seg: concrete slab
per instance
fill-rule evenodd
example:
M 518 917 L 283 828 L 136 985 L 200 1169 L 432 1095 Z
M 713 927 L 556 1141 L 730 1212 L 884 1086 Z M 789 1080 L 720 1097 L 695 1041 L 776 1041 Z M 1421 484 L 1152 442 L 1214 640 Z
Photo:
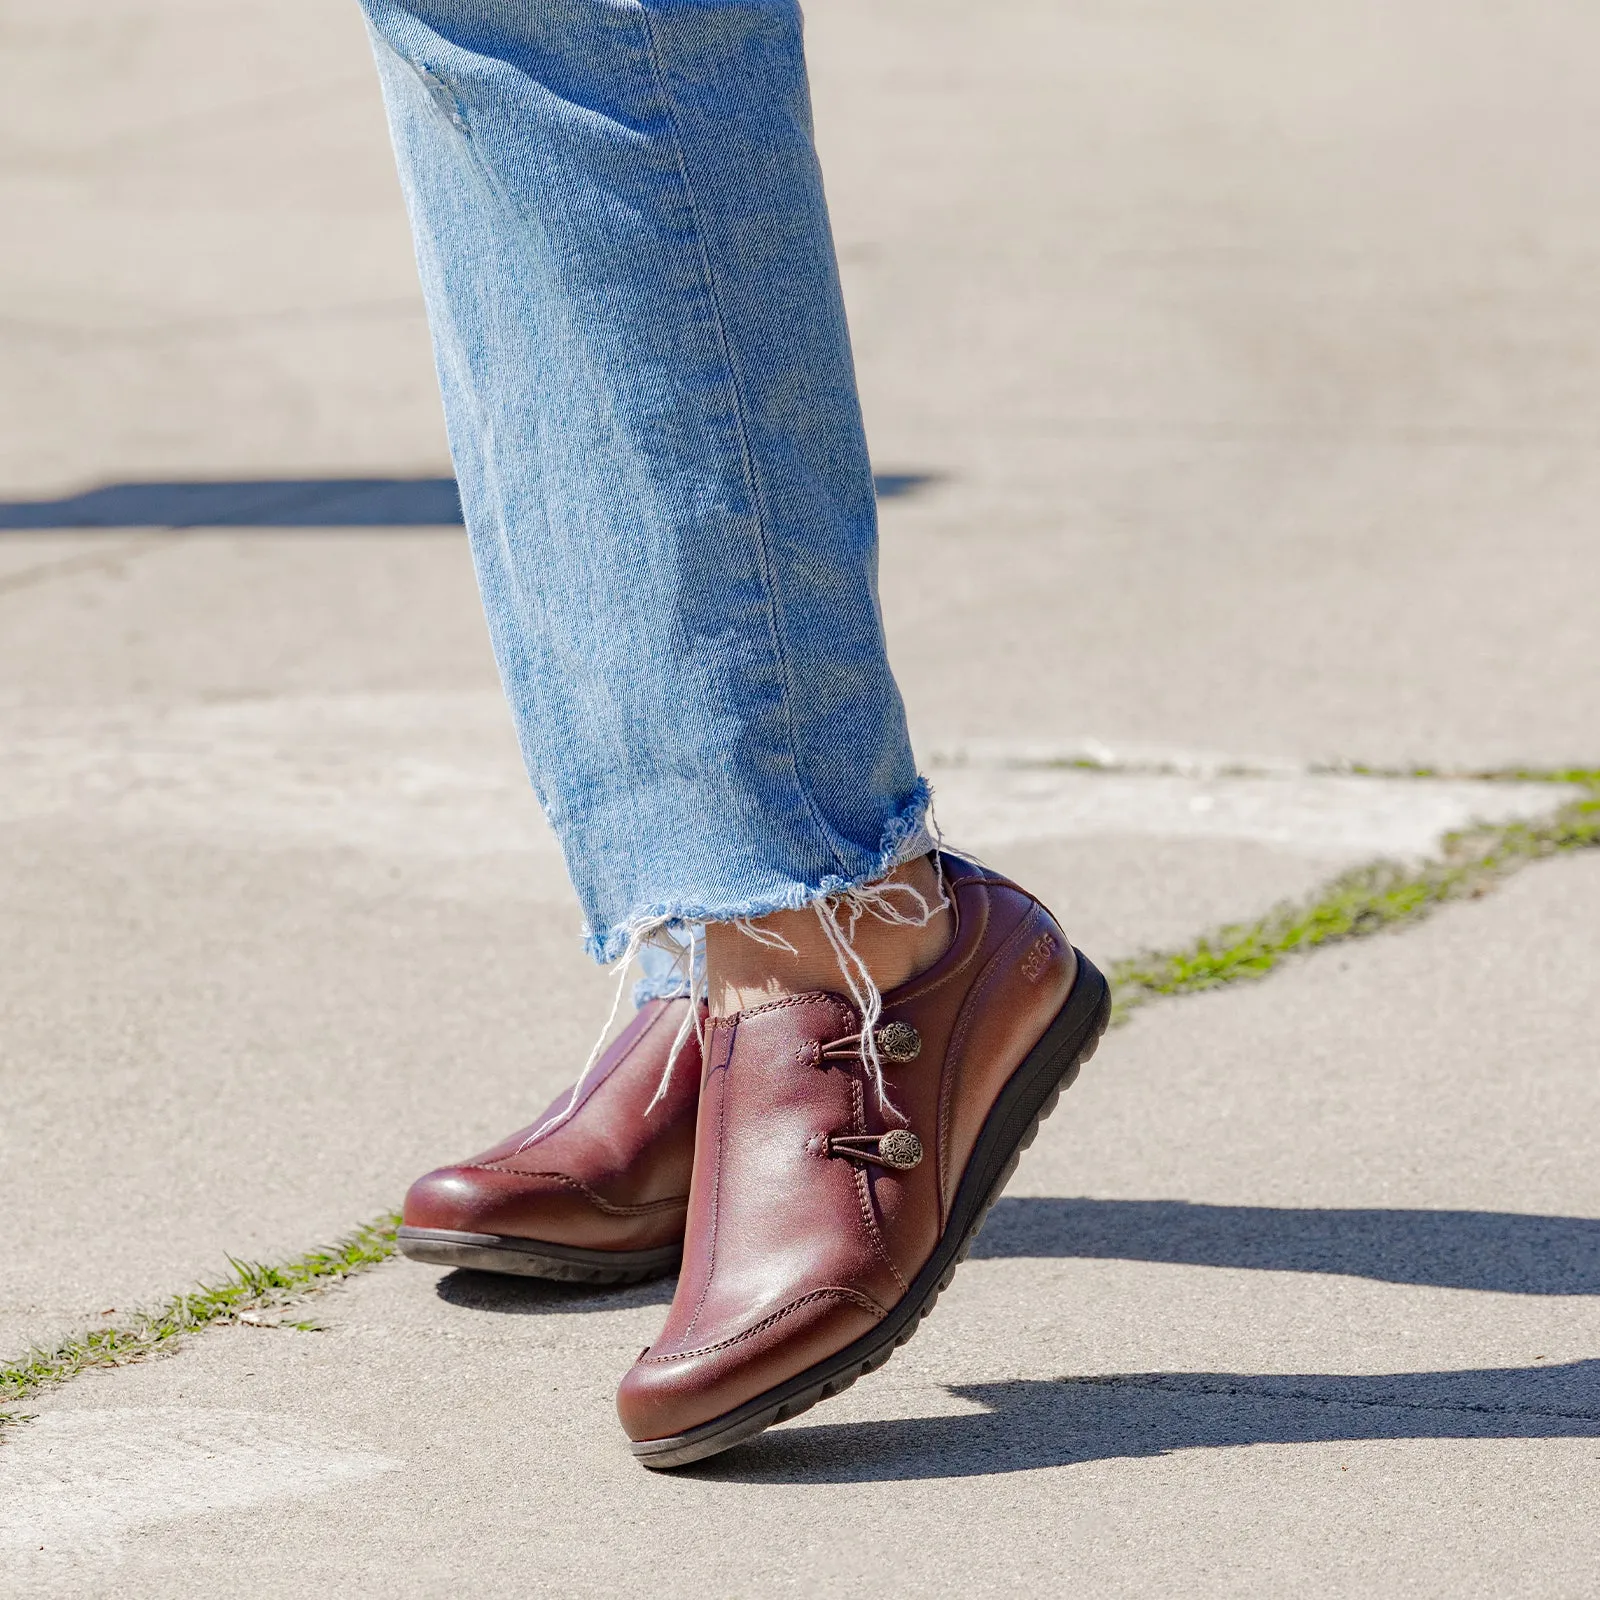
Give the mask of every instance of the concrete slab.
M 143 0 L 116 13 L 80 0 L 11 6 L 6 27 L 18 84 L 2 113 L 10 155 L 0 188 L 12 226 L 4 271 L 6 324 L 0 335 L 0 478 L 11 493 L 39 493 L 128 478 L 251 476 L 259 472 L 445 467 L 447 459 L 405 219 L 382 125 L 380 100 L 357 7 L 290 0 L 268 16 L 245 5 Z
M 4 828 L 0 939 L 17 998 L 7 1015 L 0 1192 L 21 1230 L 0 1303 L 0 1345 L 10 1349 L 177 1290 L 234 1256 L 291 1254 L 391 1205 L 417 1171 L 487 1142 L 530 1115 L 569 1079 L 606 1010 L 605 982 L 576 953 L 576 916 L 556 845 L 531 801 L 489 655 L 463 538 L 446 530 L 326 530 L 16 536 L 14 575 L 32 582 L 1 596 L 0 823 Z M 1262 911 L 1349 863 L 1392 848 L 1415 848 L 1471 816 L 1547 810 L 1561 795 L 1543 786 L 1382 784 L 1361 780 L 1231 779 L 1020 771 L 981 763 L 936 771 L 949 835 L 1042 890 L 1086 947 L 1108 958 Z
M 925 738 L 1101 736 L 1305 756 L 1462 762 L 1578 760 L 1600 743 L 1593 699 L 1571 692 L 1600 666 L 1587 600 L 1600 576 L 1590 529 L 1600 362 L 1586 284 L 1600 219 L 1590 181 L 1592 12 L 1574 0 L 1545 7 L 1535 24 L 1491 4 L 1360 5 L 1333 27 L 1315 0 L 1276 7 L 1149 5 L 1123 16 L 1029 0 L 992 5 L 815 2 L 807 8 L 819 117 L 875 452 L 884 471 L 929 474 L 927 486 L 885 505 L 885 607 L 915 720 Z M 2 199 L 20 225 L 3 273 L 11 319 L 0 333 L 0 483 L 17 496 L 134 478 L 443 470 L 444 446 L 401 210 L 355 8 L 294 3 L 265 22 L 247 7 L 150 0 L 114 28 L 93 5 L 21 7 L 13 164 Z
M 1573 687 L 1597 677 L 1600 641 L 1586 602 L 1600 577 L 1588 511 L 1597 491 L 1600 349 L 1588 270 L 1600 230 L 1591 172 L 1599 130 L 1583 72 L 1597 23 L 1579 0 L 1543 6 L 1535 23 L 1492 3 L 1193 5 L 1171 0 L 1121 9 L 1038 0 L 892 0 L 872 6 L 815 2 L 807 8 L 820 131 L 874 445 L 881 467 L 940 475 L 927 489 L 886 507 L 885 604 L 916 721 L 928 736 L 1111 737 L 1322 757 L 1448 761 L 1559 760 L 1600 745 L 1600 711 Z
M 0 706 L 51 708 L 77 707 L 115 719 L 130 702 L 134 718 L 160 708 L 296 694 L 496 692 L 497 678 L 461 530 L 329 530 L 0 535 L 0 551 L 17 551 L 15 575 L 32 581 L 0 596 Z
M 266 1260 L 296 1254 L 394 1206 L 411 1178 L 449 1156 L 470 1153 L 538 1112 L 584 1060 L 610 1000 L 606 979 L 580 952 L 574 906 L 544 897 L 521 858 L 479 858 L 469 882 L 444 880 L 431 862 L 285 844 L 269 851 L 134 834 L 115 838 L 60 826 L 7 828 L 0 935 L 8 992 L 0 1084 L 0 1192 L 18 1233 L 0 1288 L 0 1351 L 100 1322 L 225 1269 L 227 1255 Z
M 1600 1323 L 1600 1193 L 1588 1137 L 1600 1108 L 1587 1027 L 1600 1000 L 1600 861 L 1535 867 L 1491 899 L 1454 908 L 1420 930 L 1320 957 L 1267 984 L 1151 1009 L 1111 1040 L 1045 1131 L 936 1316 L 882 1374 L 722 1461 L 672 1478 L 644 1474 L 624 1453 L 610 1410 L 611 1385 L 661 1317 L 660 1287 L 609 1297 L 394 1264 L 317 1303 L 325 1333 L 244 1327 L 204 1336 L 177 1358 L 86 1380 L 36 1404 L 45 1415 L 0 1453 L 0 1532 L 28 1585 L 170 1595 L 264 1581 L 292 1550 L 294 1582 L 310 1592 L 446 1593 L 469 1571 L 482 1592 L 624 1593 L 646 1572 L 660 1593 L 857 1593 L 864 1583 L 922 1593 L 1010 1594 L 1025 1586 L 1111 1594 L 1585 1593 L 1600 1546 L 1600 1366 L 1592 1359 Z

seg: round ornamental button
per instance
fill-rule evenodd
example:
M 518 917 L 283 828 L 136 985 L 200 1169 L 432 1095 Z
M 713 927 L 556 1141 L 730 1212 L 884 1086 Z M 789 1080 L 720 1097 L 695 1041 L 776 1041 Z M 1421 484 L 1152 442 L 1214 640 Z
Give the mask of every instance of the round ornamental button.
M 880 1137 L 878 1157 L 885 1166 L 898 1171 L 907 1171 L 916 1167 L 922 1159 L 923 1147 L 920 1138 L 910 1130 L 894 1129 Z
M 880 1055 L 886 1060 L 893 1062 L 906 1062 L 914 1059 L 920 1054 L 921 1040 L 917 1030 L 909 1024 L 899 1021 L 892 1021 L 877 1029 L 874 1036 Z

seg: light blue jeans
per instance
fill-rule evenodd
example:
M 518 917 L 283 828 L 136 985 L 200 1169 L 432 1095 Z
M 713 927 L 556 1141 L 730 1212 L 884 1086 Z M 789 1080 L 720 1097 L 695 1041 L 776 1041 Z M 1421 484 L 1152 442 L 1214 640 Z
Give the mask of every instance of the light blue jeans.
M 611 961 L 646 931 L 795 909 L 875 879 L 926 846 L 927 789 L 912 760 L 901 699 L 887 663 L 876 583 L 876 509 L 826 208 L 813 143 L 798 7 L 789 0 L 365 0 L 419 261 L 464 513 L 499 666 L 533 785 L 562 843 L 594 956 Z

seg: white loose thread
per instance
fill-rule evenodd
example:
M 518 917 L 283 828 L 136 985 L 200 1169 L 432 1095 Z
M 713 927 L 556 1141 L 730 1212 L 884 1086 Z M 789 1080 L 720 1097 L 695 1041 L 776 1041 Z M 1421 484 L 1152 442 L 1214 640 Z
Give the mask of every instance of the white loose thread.
M 860 1048 L 863 1064 L 872 1079 L 879 1108 L 905 1122 L 905 1116 L 889 1097 L 876 1035 L 882 1012 L 882 994 L 855 945 L 856 930 L 863 914 L 893 926 L 916 928 L 927 926 L 935 916 L 951 907 L 936 852 L 937 896 L 933 904 L 910 883 L 884 883 L 861 886 L 815 903 L 815 912 L 837 960 L 852 1002 L 861 1016 Z M 913 909 L 903 909 L 895 904 L 895 895 L 904 896 Z
M 579 1106 L 590 1075 L 602 1057 L 604 1046 L 618 1015 L 630 967 L 645 944 L 662 945 L 660 935 L 673 919 L 663 918 L 645 922 L 630 931 L 627 946 L 612 968 L 617 977 L 612 1005 L 606 1021 L 568 1098 L 566 1107 L 531 1131 L 512 1154 L 518 1154 L 540 1138 L 560 1127 L 573 1116 Z M 662 1082 L 648 1109 L 652 1109 L 664 1092 L 685 1032 L 681 1027 Z M 694 978 L 691 952 L 690 977 L 692 990 Z M 697 1015 L 691 1007 L 690 1020 Z
M 672 941 L 675 967 L 687 967 L 688 1008 L 676 1034 L 658 1085 L 644 1112 L 647 1117 L 666 1095 L 673 1073 L 682 1051 L 692 1035 L 704 1052 L 704 1034 L 702 1008 L 706 991 L 705 963 L 694 960 L 694 944 L 692 939 L 686 943 Z M 660 947 L 665 947 L 659 938 L 653 940 Z
M 861 1017 L 860 1050 L 880 1108 L 904 1122 L 905 1117 L 889 1096 L 875 1034 L 882 1012 L 882 994 L 855 945 L 856 931 L 864 914 L 890 925 L 919 929 L 951 906 L 942 861 L 935 850 L 936 893 L 932 904 L 922 892 L 907 883 L 882 883 L 859 886 L 813 902 L 812 908 L 833 951 L 848 995 Z M 700 1006 L 705 994 L 705 972 L 697 972 L 691 956 L 689 970 L 690 1007 L 676 1037 L 665 1070 L 645 1114 L 654 1109 L 667 1091 L 676 1061 L 692 1029 L 703 1050 L 705 1040 Z M 800 953 L 785 934 L 740 917 L 732 923 L 744 936 L 763 947 L 796 956 Z M 896 897 L 904 897 L 905 905 L 896 904 Z
M 951 906 L 940 848 L 932 850 L 937 880 L 934 902 L 910 884 L 882 882 L 846 889 L 811 904 L 837 961 L 848 994 L 861 1017 L 860 1047 L 863 1064 L 872 1080 L 879 1108 L 905 1122 L 905 1117 L 889 1096 L 875 1033 L 882 1013 L 882 994 L 854 943 L 861 918 L 867 914 L 890 926 L 922 928 Z M 515 1154 L 562 1125 L 576 1112 L 589 1077 L 599 1060 L 618 1013 L 629 969 L 645 944 L 672 951 L 675 966 L 686 971 L 689 1005 L 669 1052 L 663 1073 L 644 1115 L 649 1115 L 667 1094 L 674 1069 L 691 1034 L 704 1051 L 703 1007 L 708 989 L 704 964 L 695 962 L 693 943 L 664 937 L 673 917 L 648 920 L 630 931 L 627 946 L 613 967 L 618 979 L 610 1013 L 563 1110 L 534 1129 L 519 1145 Z M 799 955 L 787 936 L 739 917 L 732 922 L 745 937 L 766 948 Z M 937 845 L 943 843 L 930 813 L 927 821 Z M 895 905 L 896 896 L 904 896 L 907 907 Z
M 678 1059 L 691 1034 L 695 1037 L 703 1053 L 705 1040 L 702 1007 L 706 997 L 707 980 L 703 962 L 695 963 L 692 940 L 688 946 L 674 944 L 674 964 L 681 968 L 686 961 L 689 1009 L 675 1037 L 661 1078 L 644 1114 L 649 1115 L 666 1094 Z M 747 919 L 734 919 L 734 924 L 748 937 L 769 948 L 783 949 L 791 954 L 797 954 L 794 947 L 786 938 L 772 930 L 754 928 Z

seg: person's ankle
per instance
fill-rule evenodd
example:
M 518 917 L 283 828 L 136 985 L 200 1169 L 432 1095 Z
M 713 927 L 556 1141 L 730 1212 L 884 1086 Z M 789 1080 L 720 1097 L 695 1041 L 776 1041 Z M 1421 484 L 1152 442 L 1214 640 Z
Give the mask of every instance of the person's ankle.
M 817 991 L 848 992 L 849 985 L 840 965 L 840 958 L 815 909 L 779 912 L 750 922 L 750 932 L 732 924 L 709 924 L 705 929 L 708 995 L 712 1015 L 724 1017 L 788 995 Z M 852 946 L 881 993 L 894 989 L 932 966 L 947 950 L 955 935 L 955 915 L 944 899 L 932 854 L 904 864 L 872 887 L 890 890 L 886 904 L 907 921 L 887 921 L 866 910 L 856 920 Z M 931 914 L 923 923 L 917 895 Z

